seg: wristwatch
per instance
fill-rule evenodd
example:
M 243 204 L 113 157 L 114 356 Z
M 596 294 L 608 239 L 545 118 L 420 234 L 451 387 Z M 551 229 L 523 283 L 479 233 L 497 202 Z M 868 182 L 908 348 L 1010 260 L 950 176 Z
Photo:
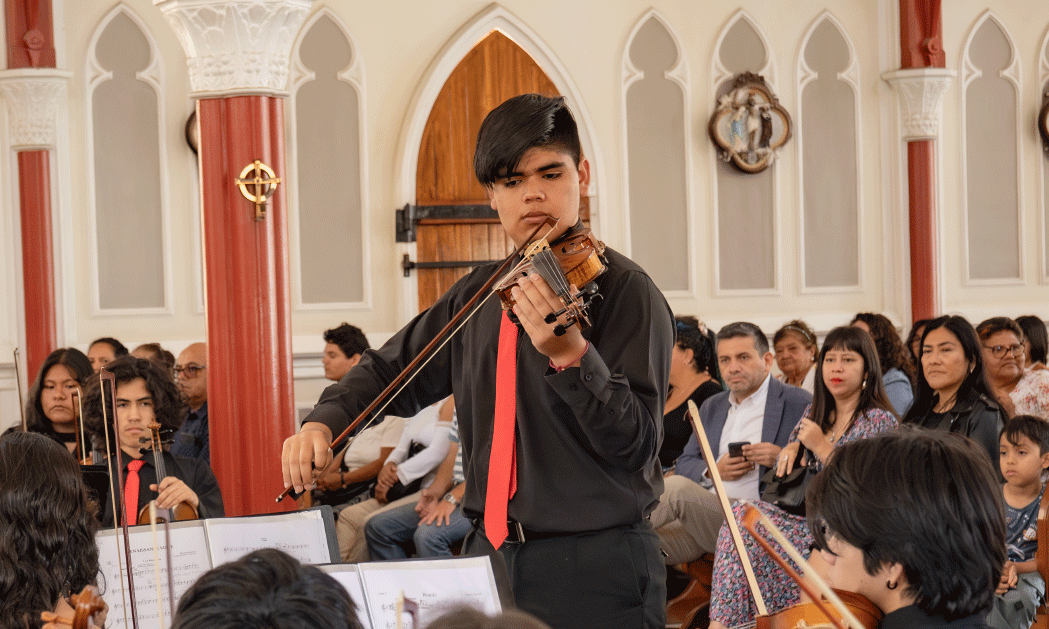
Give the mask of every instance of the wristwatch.
M 457 506 L 461 503 L 449 492 L 444 496 L 443 500 L 453 505 L 453 506 Z

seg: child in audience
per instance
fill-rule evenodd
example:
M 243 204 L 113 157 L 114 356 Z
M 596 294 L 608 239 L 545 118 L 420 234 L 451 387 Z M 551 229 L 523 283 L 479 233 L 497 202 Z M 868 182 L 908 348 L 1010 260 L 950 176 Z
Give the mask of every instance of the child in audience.
M 1005 480 L 1003 491 L 1007 523 L 1006 533 L 1007 559 L 987 624 L 1000 629 L 1026 629 L 1032 625 L 1036 609 L 1045 593 L 1045 584 L 1038 570 L 1036 560 L 1038 511 L 1044 487 L 1043 474 L 1049 466 L 1049 423 L 1031 415 L 1019 415 L 1007 421 L 1000 437 L 1000 468 Z

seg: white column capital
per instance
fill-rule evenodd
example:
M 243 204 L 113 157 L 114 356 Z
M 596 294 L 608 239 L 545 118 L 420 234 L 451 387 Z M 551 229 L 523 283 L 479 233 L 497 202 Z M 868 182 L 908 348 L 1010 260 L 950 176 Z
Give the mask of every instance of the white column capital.
M 153 0 L 153 4 L 160 9 L 175 32 L 187 56 L 192 97 L 206 98 L 236 95 L 267 95 L 283 97 L 288 95 L 288 82 L 291 48 L 314 0 Z
M 11 149 L 33 149 L 51 150 L 56 146 L 56 126 L 59 109 L 66 97 L 68 84 L 73 73 L 50 68 L 36 69 L 17 69 L 0 71 L 0 97 L 7 105 Z
M 900 107 L 902 136 L 904 141 L 938 139 L 940 135 L 942 115 L 942 104 L 943 96 L 956 72 L 942 68 L 916 68 L 914 69 L 903 69 L 883 74 L 882 78 L 889 82 L 895 89 Z

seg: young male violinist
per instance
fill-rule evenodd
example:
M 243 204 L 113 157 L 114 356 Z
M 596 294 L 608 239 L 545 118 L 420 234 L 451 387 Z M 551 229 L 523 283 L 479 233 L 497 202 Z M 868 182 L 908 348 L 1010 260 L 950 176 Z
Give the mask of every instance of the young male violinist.
M 657 541 L 647 519 L 663 489 L 658 454 L 673 337 L 673 318 L 662 295 L 641 268 L 615 251 L 604 250 L 607 271 L 594 280 L 602 297 L 588 307 L 592 327 L 564 326 L 563 302 L 537 274 L 523 278 L 512 292 L 518 327 L 508 320 L 497 298 L 490 298 L 386 410 L 391 414 L 410 416 L 424 406 L 454 392 L 459 417 L 466 482 L 463 509 L 475 526 L 464 547 L 472 555 L 498 549 L 506 561 L 517 605 L 555 627 L 664 627 L 665 576 Z M 547 219 L 558 223 L 547 238 L 552 246 L 581 228 L 578 205 L 590 182 L 590 165 L 582 157 L 576 124 L 563 99 L 528 95 L 510 98 L 487 116 L 479 132 L 474 167 L 506 232 L 519 248 Z M 285 486 L 309 486 L 312 466 L 327 463 L 331 440 L 406 366 L 497 269 L 495 264 L 480 267 L 457 283 L 428 310 L 419 315 L 379 350 L 370 350 L 341 382 L 328 388 L 298 434 L 285 441 L 282 457 Z
M 113 412 L 108 384 L 105 389 L 107 427 L 103 427 L 102 400 L 103 396 L 96 378 L 85 400 L 86 425 L 99 448 L 105 451 L 105 435 L 108 428 L 109 439 L 111 491 L 109 501 L 101 507 L 100 515 L 104 527 L 116 526 L 126 517 L 130 526 L 136 524 L 139 512 L 152 500 L 156 499 L 158 508 L 171 509 L 182 503 L 192 506 L 201 518 L 222 517 L 224 513 L 221 493 L 214 475 L 206 463 L 161 452 L 162 464 L 167 475 L 159 480 L 152 446 L 150 425 L 157 421 L 161 426 L 161 438 L 177 429 L 182 406 L 178 389 L 170 377 L 154 361 L 127 356 L 106 364 L 105 369 L 113 373 L 116 383 L 116 430 L 113 424 Z M 118 445 L 120 449 L 124 486 L 119 489 L 116 467 Z M 113 499 L 120 519 L 114 520 Z

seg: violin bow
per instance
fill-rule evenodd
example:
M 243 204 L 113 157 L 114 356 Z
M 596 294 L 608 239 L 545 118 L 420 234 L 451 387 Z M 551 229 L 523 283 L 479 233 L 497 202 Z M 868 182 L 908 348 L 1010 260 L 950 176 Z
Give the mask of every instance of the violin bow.
M 832 623 L 839 629 L 846 629 L 848 625 L 854 629 L 865 629 L 863 625 L 841 600 L 840 598 L 822 579 L 776 525 L 762 512 L 745 500 L 746 509 L 742 519 L 743 524 L 774 561 L 790 576 L 794 579 Z M 800 566 L 807 580 L 797 573 L 757 531 L 758 524 L 765 528 L 796 564 Z M 841 614 L 841 618 L 835 617 L 824 603 L 823 596 Z M 808 581 L 815 583 L 815 589 Z
M 379 415 L 389 403 L 411 380 L 432 357 L 451 337 L 448 332 L 457 332 L 479 308 L 478 302 L 484 294 L 486 301 L 492 294 L 489 289 L 499 279 L 503 277 L 507 268 L 535 238 L 541 230 L 549 224 L 549 220 L 537 226 L 525 243 L 515 249 L 514 253 L 507 257 L 489 279 L 466 304 L 448 322 L 437 334 L 388 386 L 331 442 L 329 448 L 334 449 L 347 439 L 352 431 L 377 408 L 381 406 L 375 417 Z M 287 487 L 277 497 L 275 502 L 279 503 L 294 491 L 291 487 Z M 323 474 L 329 471 L 334 461 L 333 455 L 321 472 Z M 463 320 L 468 312 L 470 316 Z
M 121 522 L 124 544 L 124 551 L 127 568 L 127 576 L 128 588 L 126 592 L 130 608 L 131 624 L 134 629 L 139 629 L 138 622 L 137 606 L 135 597 L 132 566 L 127 518 L 120 518 L 116 505 L 118 497 L 123 492 L 124 484 L 121 451 L 119 444 L 119 428 L 117 418 L 116 393 L 116 382 L 114 374 L 102 367 L 99 372 L 101 402 L 103 417 L 103 425 L 107 427 L 106 441 L 108 461 L 112 466 L 113 460 L 110 450 L 105 399 L 105 381 L 110 382 L 110 398 L 112 402 L 114 439 L 116 443 L 116 461 L 117 483 L 115 495 L 111 496 L 111 501 L 114 511 L 114 523 Z M 127 615 L 129 606 L 125 606 L 125 628 L 128 623 Z M 121 585 L 123 590 L 123 577 L 121 573 Z M 119 553 L 119 541 L 117 547 Z
M 701 421 L 697 405 L 691 398 L 688 402 L 689 415 L 696 434 L 700 442 L 710 475 L 713 480 L 733 541 L 741 561 L 746 578 L 760 616 L 768 616 L 768 611 L 758 586 L 757 580 L 743 542 L 738 523 L 736 521 L 720 476 L 713 453 Z
M 20 350 L 16 347 L 13 351 L 15 375 L 16 379 L 16 388 L 18 392 L 19 403 L 19 407 L 21 415 L 21 423 L 23 432 L 27 432 L 27 420 L 25 412 L 25 405 L 21 383 L 20 364 Z

